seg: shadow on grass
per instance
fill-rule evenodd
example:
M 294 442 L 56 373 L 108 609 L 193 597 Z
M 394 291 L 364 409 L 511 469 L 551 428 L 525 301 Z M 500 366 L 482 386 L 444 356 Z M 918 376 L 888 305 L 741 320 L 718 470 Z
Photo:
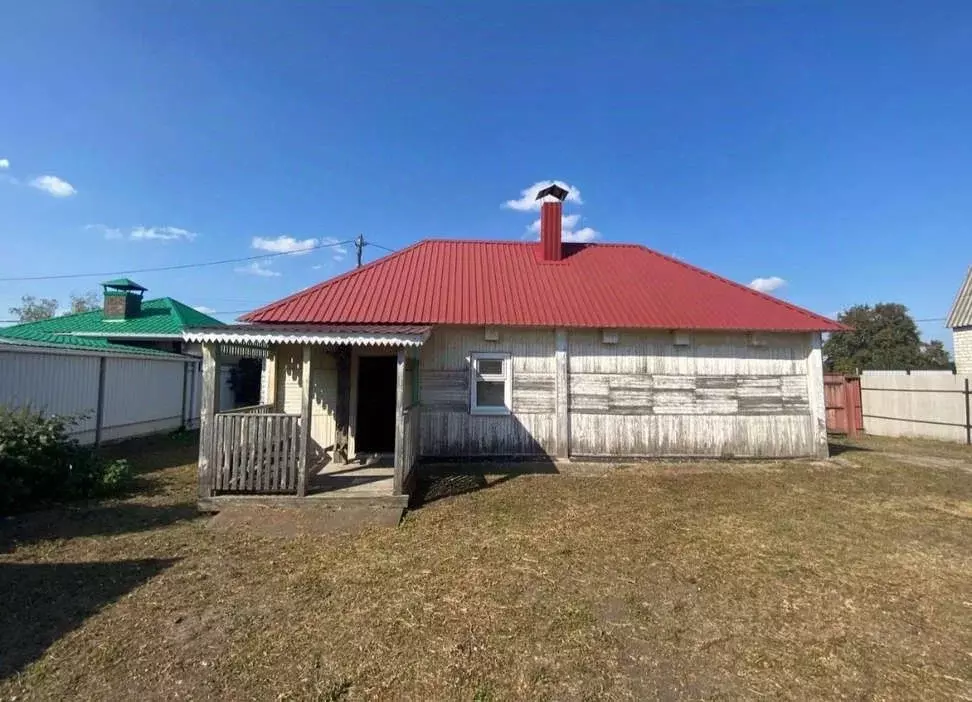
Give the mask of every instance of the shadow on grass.
M 107 461 L 124 459 L 130 462 L 136 474 L 150 473 L 189 464 L 195 464 L 198 459 L 198 431 L 181 431 L 168 434 L 137 438 L 105 445 L 98 450 L 100 456 Z
M 159 506 L 127 503 L 109 504 L 76 503 L 65 507 L 21 514 L 0 520 L 0 553 L 12 551 L 15 544 L 25 544 L 38 541 L 128 533 L 149 530 L 200 517 L 195 504 L 187 503 Z
M 548 460 L 530 460 L 521 462 L 509 462 L 439 463 L 420 465 L 416 467 L 417 474 L 415 486 L 411 493 L 409 508 L 415 509 L 439 500 L 494 487 L 520 476 L 526 475 L 559 474 L 556 464 Z
M 855 444 L 849 439 L 832 437 L 828 443 L 830 457 L 835 457 L 845 453 L 854 452 L 870 452 L 872 449 Z
M 3 595 L 3 604 L 0 608 L 0 679 L 10 676 L 39 658 L 57 640 L 80 625 L 89 617 L 174 564 L 177 559 L 146 559 L 91 563 L 46 563 L 40 564 L 0 563 L 0 591 Z

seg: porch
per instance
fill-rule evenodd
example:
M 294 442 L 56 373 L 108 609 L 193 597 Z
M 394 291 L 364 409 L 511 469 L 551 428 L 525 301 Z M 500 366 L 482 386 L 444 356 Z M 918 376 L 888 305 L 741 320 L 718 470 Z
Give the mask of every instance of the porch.
M 199 507 L 214 511 L 228 505 L 254 504 L 315 506 L 371 505 L 406 506 L 418 452 L 419 406 L 416 393 L 418 352 L 428 335 L 428 327 L 402 327 L 239 325 L 195 330 L 186 334 L 187 340 L 200 342 L 203 354 L 203 387 L 198 482 Z M 260 404 L 218 413 L 220 384 L 217 380 L 220 358 L 230 354 L 264 359 Z

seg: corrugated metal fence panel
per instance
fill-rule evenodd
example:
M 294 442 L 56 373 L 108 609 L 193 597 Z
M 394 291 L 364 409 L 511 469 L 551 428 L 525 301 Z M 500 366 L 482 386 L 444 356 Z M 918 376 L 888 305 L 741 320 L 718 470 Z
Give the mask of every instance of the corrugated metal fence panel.
M 185 375 L 186 363 L 168 359 L 108 357 L 105 362 L 105 402 L 102 423 L 102 439 L 108 441 L 175 429 L 182 425 L 184 386 L 186 394 L 188 425 L 198 425 L 202 383 L 200 363 L 191 361 L 189 377 Z M 97 353 L 90 353 L 0 349 L 0 405 L 11 407 L 28 407 L 59 415 L 88 415 L 76 427 L 72 435 L 83 443 L 92 443 L 95 439 L 100 357 Z
M 43 352 L 0 350 L 0 405 L 11 407 L 27 407 L 58 415 L 75 415 L 87 413 L 88 417 L 76 426 L 74 434 L 81 441 L 93 441 L 98 394 L 99 359 L 97 355 L 65 355 Z
M 896 374 L 878 371 L 865 371 L 861 377 L 862 404 L 865 432 L 871 435 L 901 437 L 924 437 L 965 443 L 967 438 L 966 417 L 965 377 L 943 372 Z
M 181 425 L 182 415 L 184 364 L 147 359 L 123 358 L 106 358 L 105 401 L 103 439 L 108 441 L 143 434 L 176 429 Z

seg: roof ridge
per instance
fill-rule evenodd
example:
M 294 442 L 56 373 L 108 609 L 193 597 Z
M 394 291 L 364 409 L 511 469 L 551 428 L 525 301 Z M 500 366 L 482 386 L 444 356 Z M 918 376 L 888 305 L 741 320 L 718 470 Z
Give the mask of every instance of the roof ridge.
M 952 303 L 945 325 L 948 328 L 953 329 L 958 326 L 963 326 L 958 320 L 959 316 L 959 305 L 967 294 L 972 298 L 972 263 L 968 267 L 965 279 L 959 289 Z M 972 299 L 969 304 L 972 305 Z
M 170 297 L 167 296 L 162 298 L 166 303 L 177 320 L 180 326 L 184 327 L 188 326 L 177 305 L 177 301 Z
M 251 316 L 265 313 L 297 297 L 313 291 L 323 289 L 329 286 L 361 273 L 379 264 L 396 258 L 407 252 L 429 243 L 436 241 L 435 239 L 422 239 L 397 251 L 390 253 L 375 260 L 334 277 L 325 280 L 298 291 L 288 296 L 253 310 L 239 317 L 238 321 L 248 321 Z

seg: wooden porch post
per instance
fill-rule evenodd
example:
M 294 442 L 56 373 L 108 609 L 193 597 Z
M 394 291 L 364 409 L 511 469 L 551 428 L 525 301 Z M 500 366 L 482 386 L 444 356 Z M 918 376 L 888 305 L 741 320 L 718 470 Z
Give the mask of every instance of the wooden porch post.
M 212 496 L 212 486 L 213 482 L 210 461 L 212 451 L 214 416 L 220 405 L 220 380 L 219 345 L 205 341 L 202 345 L 203 361 L 203 383 L 201 402 L 198 475 L 198 496 L 202 499 L 206 499 Z
M 272 412 L 278 412 L 277 401 L 277 357 L 276 348 L 272 347 L 269 351 L 265 364 L 266 380 L 266 396 L 265 400 L 266 404 L 272 405 Z
M 297 496 L 306 496 L 307 486 L 307 474 L 309 467 L 309 456 L 312 415 L 312 346 L 306 343 L 303 347 L 303 354 L 301 380 L 301 404 L 300 437 L 299 441 L 300 451 L 298 467 Z
M 341 346 L 335 351 L 336 367 L 336 376 L 335 435 L 333 459 L 336 464 L 344 464 L 348 462 L 349 442 L 351 369 L 351 359 L 350 346 Z
M 404 414 L 405 402 L 404 394 L 406 351 L 402 347 L 397 354 L 397 365 L 395 431 L 394 467 L 393 495 L 403 495 L 404 484 L 405 456 Z

